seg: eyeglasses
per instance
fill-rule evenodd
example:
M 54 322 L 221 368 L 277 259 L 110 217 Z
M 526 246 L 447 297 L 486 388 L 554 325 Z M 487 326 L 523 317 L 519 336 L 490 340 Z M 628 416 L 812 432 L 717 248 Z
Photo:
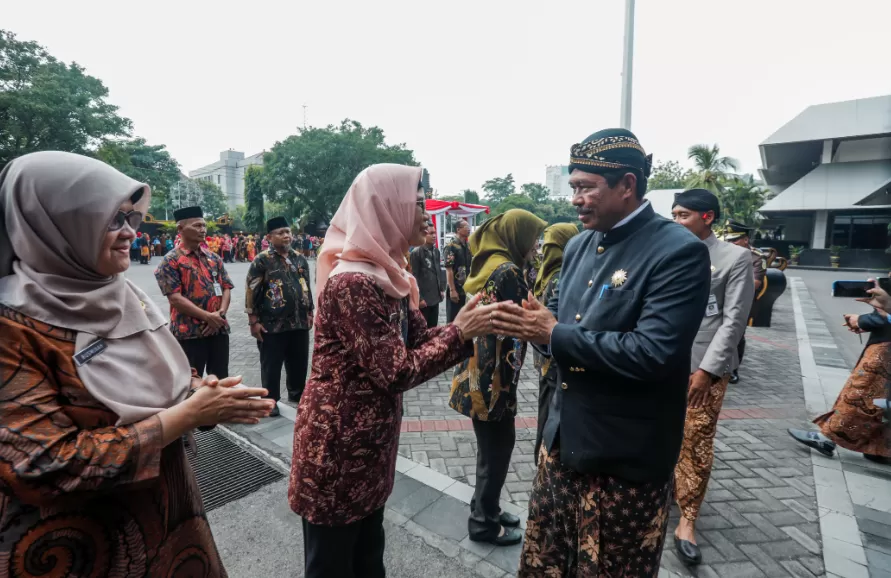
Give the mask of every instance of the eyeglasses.
M 108 226 L 108 231 L 115 231 L 120 230 L 126 222 L 132 230 L 136 231 L 139 227 L 144 217 L 143 213 L 134 210 L 127 213 L 119 210 Z

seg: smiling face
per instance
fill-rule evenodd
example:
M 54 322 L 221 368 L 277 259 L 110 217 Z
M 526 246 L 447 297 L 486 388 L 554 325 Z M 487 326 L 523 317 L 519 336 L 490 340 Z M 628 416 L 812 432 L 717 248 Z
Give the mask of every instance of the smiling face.
M 602 175 L 590 173 L 576 169 L 570 175 L 569 184 L 573 191 L 572 204 L 576 207 L 580 221 L 585 229 L 607 232 L 620 221 L 636 209 L 640 204 L 635 192 L 637 179 L 633 173 L 627 173 L 619 178 L 615 185 L 611 187 L 606 178 Z
M 106 232 L 101 245 L 95 268 L 98 274 L 108 277 L 122 273 L 130 267 L 130 247 L 136 237 L 136 232 L 126 220 L 122 227 L 114 231 L 110 230 Z M 119 207 L 120 211 L 126 214 L 135 211 L 144 214 L 148 210 L 149 200 L 148 195 L 142 195 L 136 203 L 129 199 Z M 140 225 L 136 224 L 136 229 Z
M 675 222 L 682 225 L 703 241 L 711 235 L 711 226 L 715 218 L 714 210 L 705 212 L 691 210 L 677 204 L 672 210 L 672 215 Z
M 423 189 L 417 191 L 416 206 L 412 231 L 412 235 L 409 241 L 409 245 L 413 247 L 421 246 L 425 244 L 428 229 L 427 224 L 430 218 L 426 212 L 425 203 L 426 201 Z

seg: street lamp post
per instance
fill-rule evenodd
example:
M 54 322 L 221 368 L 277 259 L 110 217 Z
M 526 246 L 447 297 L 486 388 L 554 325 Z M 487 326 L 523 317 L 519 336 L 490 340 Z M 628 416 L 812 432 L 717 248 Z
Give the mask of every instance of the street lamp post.
M 630 130 L 631 124 L 632 92 L 633 68 L 634 26 L 635 0 L 626 0 L 625 5 L 625 22 L 624 45 L 623 67 L 622 80 L 622 98 L 620 127 Z

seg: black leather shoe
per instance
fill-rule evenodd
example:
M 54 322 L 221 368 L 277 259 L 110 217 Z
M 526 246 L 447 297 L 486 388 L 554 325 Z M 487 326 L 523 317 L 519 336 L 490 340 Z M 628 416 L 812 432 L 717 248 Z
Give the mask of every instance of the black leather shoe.
M 675 537 L 675 545 L 676 551 L 680 559 L 685 565 L 692 566 L 699 565 L 702 559 L 701 552 L 698 546 L 692 542 Z
M 473 535 L 469 536 L 472 541 L 479 542 L 484 542 L 492 544 L 496 546 L 504 547 L 519 544 L 523 538 L 523 532 L 517 528 L 505 528 L 504 534 L 500 536 L 474 537 Z
M 519 527 L 520 523 L 520 518 L 512 514 L 502 511 L 500 515 L 499 521 L 502 526 L 509 527 Z
M 274 405 L 268 417 L 276 417 L 280 416 L 280 411 L 277 406 L 278 405 Z
M 823 455 L 829 457 L 833 457 L 837 445 L 818 432 L 795 429 L 787 429 L 788 433 L 797 441 L 809 447 L 814 449 Z
M 739 379 L 738 371 L 732 371 L 731 374 L 729 381 L 730 384 L 736 384 L 738 383 L 740 378 Z

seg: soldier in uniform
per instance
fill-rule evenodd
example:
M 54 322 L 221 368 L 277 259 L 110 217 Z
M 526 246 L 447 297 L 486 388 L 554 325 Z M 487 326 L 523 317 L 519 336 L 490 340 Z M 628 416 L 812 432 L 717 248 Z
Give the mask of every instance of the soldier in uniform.
M 467 221 L 461 220 L 456 227 L 456 236 L 446 247 L 444 251 L 444 265 L 447 276 L 447 323 L 451 323 L 466 302 L 466 295 L 464 289 L 464 284 L 470 270 L 472 256 L 468 242 L 470 234 L 470 227 Z
M 531 296 L 522 306 L 505 302 L 493 313 L 495 332 L 535 343 L 557 368 L 559 386 L 555 390 L 545 426 L 537 476 L 530 498 L 526 535 L 518 576 L 633 576 L 640 578 L 657 577 L 673 492 L 674 471 L 683 439 L 692 346 L 707 306 L 710 284 L 709 248 L 682 226 L 657 215 L 644 196 L 652 162 L 633 133 L 624 129 L 606 129 L 571 147 L 570 176 L 574 205 L 585 230 L 566 244 L 559 285 L 546 308 Z
M 720 217 L 720 205 L 716 195 L 704 189 L 692 189 L 676 195 L 672 212 L 674 219 L 703 241 L 708 248 L 711 267 L 711 291 L 698 333 L 693 344 L 684 439 L 679 460 L 675 470 L 675 495 L 682 515 L 675 533 L 675 545 L 679 558 L 687 565 L 700 564 L 702 556 L 695 539 L 695 526 L 706 491 L 714 459 L 713 447 L 719 415 L 731 373 L 739 364 L 737 346 L 745 330 L 754 293 L 750 254 L 745 248 L 718 240 L 712 231 L 712 223 Z
M 723 240 L 748 249 L 751 253 L 751 258 L 755 288 L 752 306 L 749 319 L 753 318 L 756 312 L 757 302 L 764 284 L 766 273 L 765 255 L 756 248 L 751 247 L 750 240 L 751 234 L 754 228 L 732 220 L 728 220 L 725 229 Z M 741 365 L 745 350 L 745 338 L 744 333 L 738 345 L 738 356 Z M 730 384 L 736 384 L 739 380 L 738 369 L 731 373 Z

